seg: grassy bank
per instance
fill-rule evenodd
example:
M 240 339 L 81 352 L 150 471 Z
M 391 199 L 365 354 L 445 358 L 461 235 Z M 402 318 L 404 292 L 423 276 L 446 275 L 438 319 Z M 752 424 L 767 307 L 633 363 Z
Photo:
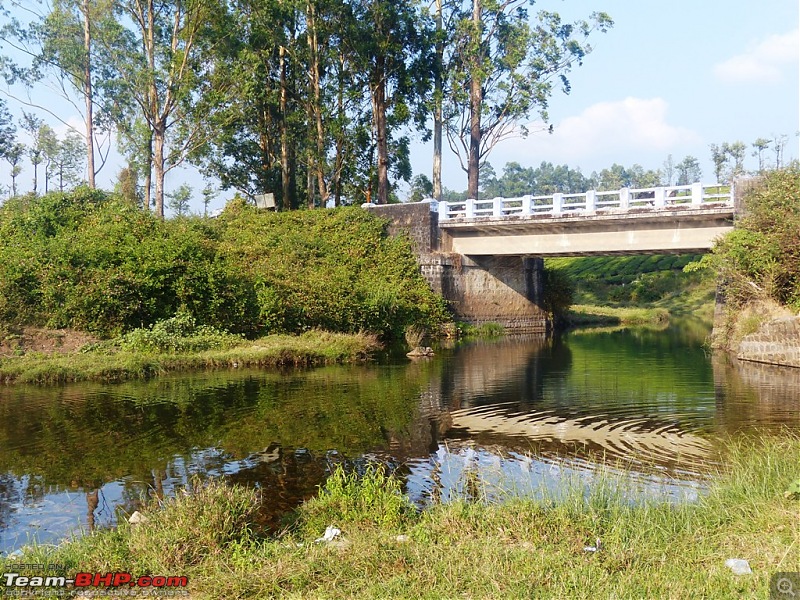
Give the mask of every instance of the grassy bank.
M 665 256 L 643 256 L 550 258 L 546 263 L 549 270 L 558 272 L 573 286 L 573 304 L 565 316 L 566 323 L 573 326 L 602 324 L 619 325 L 663 324 L 668 322 L 671 316 L 690 316 L 711 322 L 714 310 L 715 278 L 710 272 L 684 272 L 682 268 L 701 257 L 695 255 Z
M 617 307 L 589 305 L 572 305 L 564 318 L 568 325 L 575 326 L 608 324 L 609 325 L 620 325 L 665 324 L 669 322 L 670 313 L 666 308 Z
M 67 573 L 89 571 L 186 575 L 191 598 L 440 598 L 463 597 L 486 598 L 710 598 L 767 597 L 770 574 L 800 569 L 800 502 L 784 492 L 800 474 L 800 438 L 768 438 L 730 447 L 711 490 L 696 502 L 676 505 L 651 501 L 632 505 L 613 480 L 587 494 L 581 484 L 565 483 L 559 497 L 537 501 L 514 498 L 501 505 L 462 501 L 417 512 L 402 495 L 397 481 L 371 469 L 361 479 L 338 472 L 318 498 L 304 504 L 282 535 L 262 539 L 250 527 L 260 499 L 255 491 L 221 485 L 204 486 L 147 512 L 148 522 L 134 526 L 123 524 L 115 531 L 101 531 L 57 548 L 31 550 L 17 561 L 65 564 Z M 754 573 L 735 576 L 724 564 L 728 558 L 747 559 Z M 314 542 L 329 524 L 339 527 L 343 534 L 332 543 Z M 584 550 L 598 539 L 603 543 L 598 552 Z
M 33 352 L 20 356 L 0 358 L 0 381 L 7 383 L 28 383 L 47 384 L 88 380 L 115 381 L 151 377 L 162 373 L 214 368 L 233 368 L 279 366 L 303 366 L 363 360 L 379 348 L 376 337 L 365 334 L 342 334 L 313 330 L 298 336 L 275 334 L 252 340 L 240 340 L 228 347 L 200 350 L 190 349 L 174 352 L 150 352 L 120 347 L 111 343 L 95 345 L 86 351 L 66 354 L 48 354 Z

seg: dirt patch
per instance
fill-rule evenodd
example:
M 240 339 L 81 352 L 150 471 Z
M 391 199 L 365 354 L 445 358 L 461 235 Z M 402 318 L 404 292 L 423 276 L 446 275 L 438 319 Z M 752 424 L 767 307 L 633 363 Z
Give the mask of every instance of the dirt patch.
M 17 356 L 31 352 L 39 352 L 47 354 L 62 353 L 66 354 L 77 351 L 87 344 L 97 342 L 97 338 L 86 333 L 67 329 L 51 329 L 32 327 L 17 327 L 0 325 L 0 356 Z

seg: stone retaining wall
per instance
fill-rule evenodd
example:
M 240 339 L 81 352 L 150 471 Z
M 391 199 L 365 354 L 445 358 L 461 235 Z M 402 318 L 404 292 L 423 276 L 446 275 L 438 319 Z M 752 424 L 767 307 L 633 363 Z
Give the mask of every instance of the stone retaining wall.
M 800 368 L 800 317 L 789 317 L 770 321 L 766 323 L 756 332 L 745 337 L 739 345 L 737 357 L 742 360 L 796 367 Z

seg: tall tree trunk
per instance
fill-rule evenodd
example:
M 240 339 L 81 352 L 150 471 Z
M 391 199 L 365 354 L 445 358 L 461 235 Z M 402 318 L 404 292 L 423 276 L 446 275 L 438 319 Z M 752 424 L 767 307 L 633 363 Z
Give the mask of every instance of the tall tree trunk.
M 321 82 L 319 58 L 319 48 L 317 34 L 315 9 L 312 1 L 307 1 L 307 40 L 309 48 L 310 69 L 309 82 L 311 89 L 311 103 L 314 120 L 316 143 L 316 155 L 314 159 L 315 171 L 320 198 L 320 206 L 325 208 L 329 194 L 325 178 L 325 139 L 322 118 L 321 89 Z
M 470 77 L 470 143 L 468 163 L 468 198 L 478 199 L 481 134 L 482 82 L 481 76 L 482 66 L 482 59 L 481 40 L 482 36 L 481 5 L 481 0 L 473 0 L 473 44 L 476 54 L 475 61 L 472 67 Z
M 156 8 L 153 0 L 148 0 L 148 22 L 147 43 L 148 64 L 154 80 L 150 81 L 149 96 L 150 126 L 150 140 L 152 144 L 150 159 L 152 165 L 151 182 L 155 179 L 154 204 L 154 210 L 157 217 L 164 219 L 164 194 L 165 164 L 164 150 L 166 133 L 166 124 L 160 120 L 158 101 L 158 91 L 155 79 L 155 22 Z
M 94 155 L 94 133 L 93 110 L 93 97 L 91 56 L 92 44 L 89 7 L 89 0 L 84 0 L 83 5 L 84 27 L 84 49 L 85 53 L 84 72 L 84 90 L 86 110 L 86 140 L 88 183 L 89 187 L 93 189 L 96 187 L 95 178 L 96 173 Z
M 280 89 L 280 107 L 281 115 L 280 132 L 281 154 L 281 177 L 282 195 L 280 209 L 287 210 L 293 208 L 294 203 L 291 191 L 291 179 L 289 159 L 288 120 L 287 99 L 287 70 L 286 49 L 282 44 L 279 49 Z
M 146 159 L 143 164 L 145 169 L 143 188 L 144 186 L 144 192 L 143 209 L 149 211 L 151 207 L 152 193 L 152 168 L 153 146 L 153 140 L 152 131 L 149 131 L 147 141 L 145 145 Z
M 377 204 L 387 204 L 389 199 L 388 163 L 389 163 L 386 112 L 387 106 L 386 93 L 385 60 L 380 55 L 376 59 L 374 90 L 374 101 L 376 136 L 377 152 Z
M 337 107 L 337 119 L 339 126 L 337 135 L 335 157 L 333 182 L 334 186 L 334 206 L 338 207 L 341 203 L 341 177 L 344 158 L 345 115 L 344 108 L 344 81 L 343 77 L 344 71 L 344 58 L 340 53 L 340 66 L 338 76 Z
M 154 145 L 153 154 L 153 174 L 155 181 L 155 213 L 157 217 L 164 219 L 164 194 L 165 172 L 165 150 L 166 127 L 164 122 L 160 121 L 155 124 L 153 134 L 153 141 Z
M 443 65 L 444 43 L 441 38 L 443 34 L 442 15 L 442 0 L 436 0 L 436 29 L 437 39 L 435 51 L 436 55 L 434 69 L 434 147 L 432 180 L 433 186 L 433 198 L 440 202 L 442 198 L 442 159 L 443 81 Z

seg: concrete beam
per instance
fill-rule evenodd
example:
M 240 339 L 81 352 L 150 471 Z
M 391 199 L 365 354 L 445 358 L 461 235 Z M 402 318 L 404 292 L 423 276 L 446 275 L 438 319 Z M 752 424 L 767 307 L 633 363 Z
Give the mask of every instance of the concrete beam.
M 441 248 L 452 252 L 472 256 L 505 256 L 518 255 L 541 256 L 571 256 L 660 253 L 697 253 L 709 251 L 716 239 L 733 229 L 733 209 L 727 207 L 718 209 L 631 213 L 626 214 L 576 215 L 559 218 L 515 219 L 508 218 L 445 222 L 439 224 L 443 232 Z

